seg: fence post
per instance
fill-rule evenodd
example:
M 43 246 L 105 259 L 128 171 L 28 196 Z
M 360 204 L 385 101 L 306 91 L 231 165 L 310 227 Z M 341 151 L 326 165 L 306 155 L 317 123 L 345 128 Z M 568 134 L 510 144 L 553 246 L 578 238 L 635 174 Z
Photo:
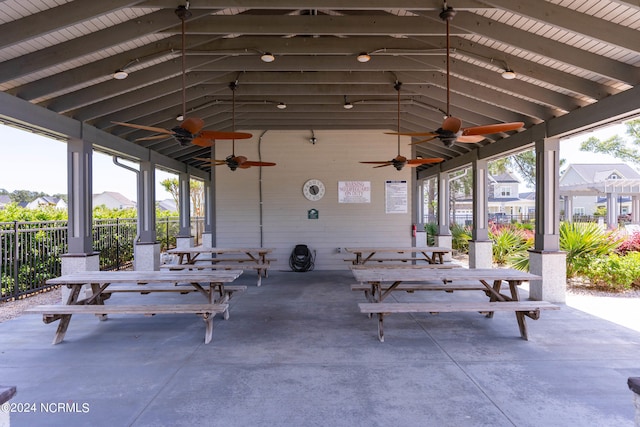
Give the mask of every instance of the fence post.
M 116 218 L 116 270 L 120 270 L 120 239 L 119 218 Z
M 165 217 L 166 231 L 166 248 L 168 251 L 169 247 L 169 222 L 168 217 Z
M 17 300 L 19 295 L 19 282 L 18 284 L 19 273 L 18 275 L 19 270 L 18 253 L 19 255 L 18 243 L 19 245 L 18 238 L 18 221 L 14 221 L 14 241 L 13 250 L 14 248 L 13 261 L 14 291 L 13 291 L 15 299 Z

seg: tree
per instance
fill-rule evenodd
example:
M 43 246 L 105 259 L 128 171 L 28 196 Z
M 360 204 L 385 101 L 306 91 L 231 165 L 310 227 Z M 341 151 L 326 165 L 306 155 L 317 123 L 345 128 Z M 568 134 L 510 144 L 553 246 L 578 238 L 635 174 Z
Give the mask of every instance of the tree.
M 171 194 L 177 207 L 179 204 L 179 180 L 176 178 L 167 178 L 159 183 L 164 187 L 167 192 Z
M 627 145 L 628 138 L 619 135 L 615 135 L 602 141 L 594 136 L 581 143 L 580 150 L 596 153 L 610 155 L 624 161 L 640 165 L 640 119 L 636 119 L 625 123 L 626 133 L 631 140 L 631 146 Z
M 194 215 L 198 217 L 204 216 L 204 184 L 202 181 L 192 180 L 190 182 L 190 191 L 191 205 Z
M 190 191 L 191 211 L 194 216 L 203 216 L 204 214 L 203 208 L 204 204 L 204 186 L 203 182 L 195 180 L 190 180 Z M 172 196 L 176 205 L 179 206 L 179 198 L 180 194 L 179 187 L 179 180 L 176 178 L 168 178 L 160 182 L 160 183 Z
M 49 196 L 45 193 L 41 192 L 37 192 L 26 190 L 14 190 L 10 195 L 11 201 L 17 203 L 23 202 L 28 203 L 34 200 L 39 197 Z

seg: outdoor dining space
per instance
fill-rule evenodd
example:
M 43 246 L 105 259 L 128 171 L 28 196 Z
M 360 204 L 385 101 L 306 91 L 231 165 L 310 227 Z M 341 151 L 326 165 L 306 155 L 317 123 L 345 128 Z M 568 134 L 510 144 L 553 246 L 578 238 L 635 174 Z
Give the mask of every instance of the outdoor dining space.
M 626 379 L 637 375 L 640 333 L 567 306 L 545 312 L 539 320 L 529 323 L 529 341 L 520 339 L 512 313 L 497 312 L 492 319 L 475 312 L 397 313 L 385 318 L 386 340 L 381 344 L 376 337 L 376 321 L 360 312 L 357 305 L 367 301 L 362 292 L 353 292 L 354 274 L 351 270 L 298 272 L 270 271 L 269 286 L 256 287 L 254 278 L 243 274 L 225 286 L 246 286 L 246 290 L 227 301 L 230 317 L 214 316 L 215 336 L 211 343 L 204 345 L 201 323 L 191 314 L 160 315 L 149 318 L 134 314 L 110 314 L 107 322 L 74 315 L 67 336 L 59 345 L 50 345 L 56 324 L 43 324 L 41 316 L 28 314 L 0 324 L 0 375 L 3 384 L 18 387 L 12 403 L 37 403 L 38 412 L 12 412 L 11 427 L 76 425 L 181 426 L 203 425 L 264 426 L 316 425 L 339 426 L 370 425 L 426 426 L 633 426 L 634 406 Z M 442 303 L 453 296 L 462 303 L 487 302 L 484 291 L 453 291 L 390 292 L 384 299 L 384 303 Z M 186 304 L 207 301 L 198 290 L 187 294 L 115 292 L 104 304 L 133 304 Z M 74 402 L 79 410 L 39 411 L 42 402 Z M 519 287 L 521 301 L 528 300 L 526 284 Z

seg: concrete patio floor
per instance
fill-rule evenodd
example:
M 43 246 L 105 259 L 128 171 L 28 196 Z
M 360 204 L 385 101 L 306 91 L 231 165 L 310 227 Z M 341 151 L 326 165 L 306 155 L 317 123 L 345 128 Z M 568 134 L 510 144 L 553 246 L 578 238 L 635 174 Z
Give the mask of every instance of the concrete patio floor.
M 530 341 L 521 340 L 513 313 L 497 313 L 491 320 L 477 313 L 395 314 L 385 319 L 385 343 L 378 342 L 376 320 L 359 313 L 357 304 L 365 298 L 348 287 L 354 281 L 349 271 L 317 271 L 302 273 L 272 271 L 261 287 L 255 287 L 255 275 L 243 275 L 237 282 L 248 286 L 247 291 L 232 298 L 229 321 L 216 317 L 212 344 L 204 345 L 204 323 L 194 315 L 112 316 L 104 323 L 91 316 L 74 316 L 63 344 L 51 345 L 57 323 L 44 325 L 39 315 L 26 315 L 0 324 L 0 385 L 16 385 L 18 392 L 11 402 L 19 412 L 11 413 L 11 426 L 365 426 L 634 426 L 634 408 L 627 378 L 640 375 L 640 333 L 565 305 L 558 311 L 544 311 L 538 321 L 528 320 Z M 484 299 L 482 292 L 424 293 L 392 295 L 393 299 Z M 193 295 L 116 295 L 114 299 L 148 298 L 149 303 L 200 297 Z M 23 412 L 28 407 L 36 412 Z

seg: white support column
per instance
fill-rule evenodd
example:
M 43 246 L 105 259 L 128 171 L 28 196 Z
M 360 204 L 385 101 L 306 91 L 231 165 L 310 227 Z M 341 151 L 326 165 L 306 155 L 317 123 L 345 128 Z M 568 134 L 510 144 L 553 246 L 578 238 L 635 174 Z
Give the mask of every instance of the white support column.
M 414 211 L 415 213 L 415 223 L 417 226 L 415 241 L 415 247 L 427 247 L 427 234 L 425 228 L 424 217 L 425 219 L 424 210 L 424 186 L 425 180 L 416 180 L 414 203 L 415 207 Z
M 157 240 L 156 235 L 155 192 L 155 163 L 148 161 L 140 161 L 140 169 L 137 175 L 137 193 L 138 201 L 137 205 L 138 213 L 138 240 L 135 244 L 134 251 L 134 269 L 137 271 L 155 271 L 159 270 L 160 262 L 160 244 Z
M 187 173 L 179 173 L 179 216 L 180 226 L 179 233 L 176 238 L 176 246 L 180 248 L 194 247 L 194 239 L 191 233 L 191 225 L 190 221 L 191 217 L 190 208 L 190 175 Z
M 573 223 L 573 197 L 570 193 L 569 195 L 565 196 L 564 201 L 565 221 L 569 223 Z
M 635 195 L 633 197 L 632 195 L 631 207 L 632 221 L 635 225 L 640 223 L 640 197 L 636 195 Z
M 538 281 L 530 281 L 530 298 L 534 300 L 543 300 L 562 304 L 566 299 L 566 254 L 560 251 L 559 240 L 559 140 L 554 138 L 541 138 L 535 142 L 536 162 L 536 216 L 535 247 L 530 252 L 530 272 L 543 278 Z
M 438 229 L 435 238 L 435 245 L 439 247 L 452 248 L 452 237 L 450 229 L 450 206 L 449 202 L 450 198 L 450 177 L 448 172 L 440 172 L 437 176 L 437 184 L 438 204 L 437 219 Z M 446 253 L 443 259 L 444 262 L 450 262 L 452 258 L 450 253 Z
M 93 250 L 92 227 L 92 144 L 84 139 L 71 138 L 67 144 L 67 174 L 68 196 L 68 253 L 61 256 L 61 271 L 63 275 L 78 272 L 99 271 L 99 253 Z M 80 297 L 87 297 L 91 295 L 90 287 L 84 286 Z M 65 302 L 70 292 L 69 288 L 63 287 L 62 296 Z
M 488 196 L 487 192 L 488 180 L 488 167 L 487 160 L 483 159 L 477 159 L 472 163 L 473 185 L 473 222 L 472 239 L 469 243 L 469 268 L 491 268 L 493 264 L 492 253 L 492 243 L 488 236 Z
M 607 193 L 606 196 L 607 218 L 607 228 L 612 229 L 617 228 L 618 224 L 618 220 L 617 219 L 619 207 L 618 206 L 618 194 L 614 193 Z
M 211 169 L 209 180 L 204 181 L 204 231 L 202 237 L 202 245 L 208 247 L 215 247 L 216 245 L 215 227 L 216 221 L 216 207 L 215 174 L 216 167 Z M 211 158 L 215 158 L 215 147 L 211 146 Z

